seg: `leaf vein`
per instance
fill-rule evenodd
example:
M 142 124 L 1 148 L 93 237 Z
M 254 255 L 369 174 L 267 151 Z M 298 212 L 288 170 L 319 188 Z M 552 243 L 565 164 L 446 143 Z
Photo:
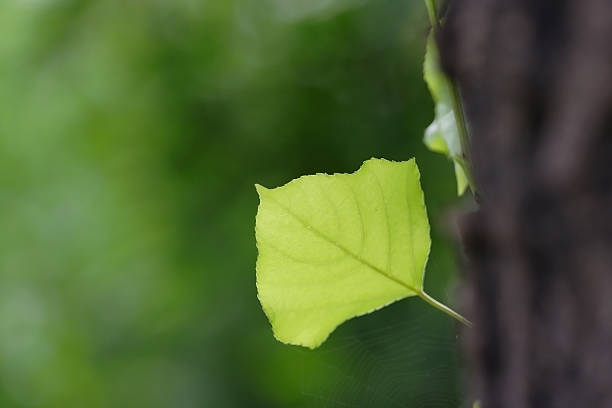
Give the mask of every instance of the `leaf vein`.
M 368 267 L 373 271 L 416 294 L 420 294 L 420 291 L 409 284 L 391 275 L 385 271 L 377 267 L 351 251 L 323 233 L 296 214 L 292 210 L 281 203 L 270 195 L 269 198 L 273 201 L 288 214 L 294 218 L 308 230 L 321 239 L 336 247 L 357 261 Z

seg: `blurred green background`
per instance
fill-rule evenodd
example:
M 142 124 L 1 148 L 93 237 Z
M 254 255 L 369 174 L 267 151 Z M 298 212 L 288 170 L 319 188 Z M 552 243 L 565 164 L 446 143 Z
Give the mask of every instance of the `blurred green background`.
M 432 105 L 420 72 L 427 29 L 426 11 L 420 0 L 4 0 L 0 2 L 0 350 L 0 407 L 268 407 L 464 407 L 458 333 L 454 321 L 412 298 L 342 325 L 322 348 L 312 352 L 276 342 L 256 298 L 254 222 L 258 201 L 253 184 L 275 187 L 301 175 L 318 172 L 353 172 L 370 156 L 401 160 L 417 157 L 435 237 L 425 285 L 430 293 L 451 303 L 456 272 L 455 245 L 443 234 L 445 214 L 457 201 L 451 162 L 426 151 L 421 142 L 423 130 L 433 116 Z

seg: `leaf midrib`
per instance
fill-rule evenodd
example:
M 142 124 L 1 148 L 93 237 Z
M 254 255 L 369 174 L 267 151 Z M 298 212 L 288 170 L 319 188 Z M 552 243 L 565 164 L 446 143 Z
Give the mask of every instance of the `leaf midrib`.
M 397 284 L 415 293 L 419 297 L 422 291 L 394 277 L 388 273 L 372 264 L 326 235 L 296 214 L 289 208 L 270 195 L 267 196 L 288 214 L 294 218 L 308 230 L 330 244 L 336 247 L 354 259 L 375 272 Z

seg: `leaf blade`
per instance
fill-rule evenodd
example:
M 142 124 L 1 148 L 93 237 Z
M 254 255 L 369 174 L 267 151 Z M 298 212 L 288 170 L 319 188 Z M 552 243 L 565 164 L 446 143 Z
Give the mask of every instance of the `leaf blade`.
M 260 302 L 272 326 L 276 338 L 283 342 L 314 348 L 321 344 L 336 327 L 347 319 L 370 312 L 405 297 L 413 296 L 422 291 L 424 272 L 430 248 L 429 228 L 419 174 L 415 161 L 400 162 L 372 159 L 365 162 L 359 170 L 351 174 L 305 176 L 272 190 L 257 185 L 260 201 L 256 222 L 256 236 L 259 253 L 257 263 L 257 286 Z
M 440 68 L 439 53 L 433 35 L 429 35 L 427 43 L 423 68 L 423 75 L 435 105 L 435 116 L 433 121 L 425 130 L 423 142 L 431 151 L 446 155 L 449 159 L 453 160 L 457 184 L 457 192 L 459 196 L 463 195 L 469 184 L 464 169 L 457 162 L 455 158 L 463 156 L 460 138 L 455 116 L 452 106 L 452 102 L 447 78 Z

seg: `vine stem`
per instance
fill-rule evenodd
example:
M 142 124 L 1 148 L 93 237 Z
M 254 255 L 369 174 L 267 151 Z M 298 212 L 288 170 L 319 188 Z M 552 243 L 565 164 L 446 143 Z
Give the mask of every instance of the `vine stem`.
M 452 107 L 454 114 L 463 155 L 463 157 L 455 158 L 459 163 L 465 172 L 470 188 L 474 194 L 477 194 L 469 160 L 469 135 L 466 122 L 464 110 L 459 90 L 457 84 L 444 74 L 446 85 L 449 90 Z M 435 308 L 457 320 L 468 327 L 473 327 L 473 323 L 449 307 L 443 304 L 430 296 L 421 289 L 415 292 L 420 298 Z M 436 0 L 425 0 L 428 14 L 434 35 L 440 30 L 440 22 L 437 9 Z
M 430 22 L 434 30 L 437 31 L 440 27 L 440 23 L 438 19 L 438 15 L 437 8 L 435 0 L 425 0 L 426 5 Z
M 465 113 L 459 90 L 457 84 L 445 75 L 444 76 L 446 85 L 449 91 L 451 100 L 452 108 L 457 126 L 460 143 L 463 156 L 459 162 L 466 175 L 470 188 L 475 195 L 477 191 L 471 168 L 469 153 L 469 133 L 467 127 L 467 122 L 465 118 Z M 441 26 L 436 3 L 436 0 L 425 0 L 425 2 L 429 18 L 434 34 L 438 32 Z
M 445 305 L 433 298 L 425 292 L 421 290 L 416 292 L 419 297 L 423 300 L 428 303 L 435 308 L 452 317 L 468 327 L 473 327 L 473 323 L 449 307 Z

